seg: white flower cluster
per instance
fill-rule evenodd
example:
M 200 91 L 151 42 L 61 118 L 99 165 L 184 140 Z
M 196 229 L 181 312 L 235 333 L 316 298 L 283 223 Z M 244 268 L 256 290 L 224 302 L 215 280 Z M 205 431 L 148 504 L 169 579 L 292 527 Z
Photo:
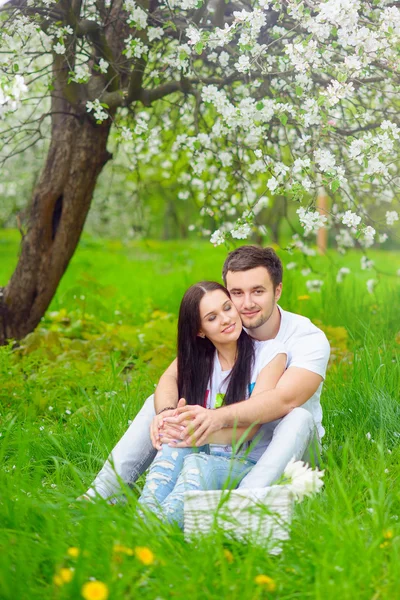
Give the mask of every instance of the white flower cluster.
M 312 293 L 315 292 L 320 292 L 323 284 L 324 282 L 321 280 L 307 280 L 306 283 L 307 290 Z
M 296 211 L 299 216 L 300 223 L 304 226 L 304 235 L 306 236 L 311 232 L 315 233 L 322 227 L 324 227 L 327 221 L 327 217 L 325 215 L 321 215 L 318 211 L 314 211 L 308 210 L 303 207 L 301 207 Z
M 89 66 L 87 63 L 83 63 L 85 64 L 75 66 L 75 71 L 71 75 L 71 80 L 76 82 L 79 83 L 84 83 L 88 81 L 90 77 L 90 71 Z
M 98 122 L 101 122 L 107 119 L 108 119 L 108 114 L 102 105 L 99 99 L 95 99 L 92 103 L 92 101 L 88 101 L 86 104 L 86 108 L 89 113 L 93 111 L 94 116 Z
M 362 218 L 355 213 L 354 214 L 351 210 L 347 210 L 342 217 L 342 222 L 343 224 L 348 226 L 349 227 L 357 227 L 360 223 Z
M 12 83 L 0 80 L 0 119 L 2 118 L 10 112 L 16 110 L 20 104 L 21 100 L 28 90 L 28 88 L 24 81 L 24 77 L 20 75 L 16 75 L 12 81 Z
M 397 212 L 398 211 L 387 211 L 386 214 L 386 221 L 387 225 L 391 226 L 392 225 L 397 221 L 399 220 L 399 216 Z
M 345 267 L 341 267 L 343 268 L 340 268 L 337 274 L 336 279 L 337 283 L 342 283 L 345 277 L 351 272 L 349 268 Z
M 323 481 L 324 471 L 310 468 L 307 464 L 302 461 L 296 461 L 293 457 L 284 470 L 284 477 L 290 481 L 287 484 L 289 488 L 295 496 L 298 502 L 300 502 L 306 497 L 312 496 L 320 492 L 323 486 Z
M 147 28 L 147 13 L 133 0 L 125 0 L 124 8 L 129 14 L 127 21 L 131 27 L 135 27 L 137 30 L 141 30 Z

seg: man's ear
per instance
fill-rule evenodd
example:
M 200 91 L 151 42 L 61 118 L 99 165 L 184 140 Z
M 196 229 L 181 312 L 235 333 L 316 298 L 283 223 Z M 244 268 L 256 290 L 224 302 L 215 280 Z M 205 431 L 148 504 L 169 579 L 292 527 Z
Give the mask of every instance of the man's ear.
M 278 301 L 280 299 L 282 291 L 282 283 L 283 282 L 279 283 L 275 290 L 275 300 Z

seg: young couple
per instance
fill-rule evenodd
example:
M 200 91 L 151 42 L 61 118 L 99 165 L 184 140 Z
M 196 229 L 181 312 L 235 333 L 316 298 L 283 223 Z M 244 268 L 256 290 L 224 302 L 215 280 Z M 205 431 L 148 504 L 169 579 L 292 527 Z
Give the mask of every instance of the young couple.
M 110 500 L 120 490 L 119 479 L 130 485 L 152 464 L 139 503 L 166 520 L 183 524 L 183 495 L 186 490 L 219 489 L 224 487 L 257 488 L 269 486 L 280 477 L 291 458 L 309 460 L 311 451 L 318 450 L 319 441 L 324 434 L 320 396 L 329 356 L 329 344 L 324 334 L 306 318 L 283 310 L 277 305 L 282 289 L 282 264 L 272 248 L 242 246 L 228 255 L 223 268 L 224 287 L 214 282 L 202 282 L 191 287 L 185 294 L 181 304 L 178 325 L 178 356 L 161 377 L 154 396 L 149 397 L 125 434 L 113 450 L 85 497 L 91 498 L 97 495 Z

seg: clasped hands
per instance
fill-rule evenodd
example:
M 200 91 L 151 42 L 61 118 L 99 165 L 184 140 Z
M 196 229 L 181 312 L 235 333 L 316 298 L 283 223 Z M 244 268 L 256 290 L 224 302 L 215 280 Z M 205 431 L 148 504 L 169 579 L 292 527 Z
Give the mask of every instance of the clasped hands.
M 150 432 L 152 444 L 157 450 L 161 449 L 162 444 L 167 444 L 179 448 L 198 447 L 207 443 L 207 438 L 213 433 L 221 429 L 223 424 L 218 410 L 207 409 L 197 405 L 186 405 L 185 399 L 180 399 L 176 409 L 167 410 L 155 416 L 151 425 Z

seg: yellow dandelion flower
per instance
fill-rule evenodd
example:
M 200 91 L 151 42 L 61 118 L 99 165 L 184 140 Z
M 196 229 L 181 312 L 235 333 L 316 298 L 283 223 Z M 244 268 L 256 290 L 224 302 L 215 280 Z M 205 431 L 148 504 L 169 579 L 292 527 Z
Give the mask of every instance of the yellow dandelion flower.
M 73 558 L 77 558 L 79 556 L 80 552 L 79 548 L 75 547 L 69 547 L 67 551 L 67 555 Z
M 74 572 L 73 569 L 67 568 L 61 568 L 59 571 L 59 575 L 64 583 L 68 583 L 72 580 L 74 576 Z
M 149 548 L 145 547 L 136 547 L 135 550 L 135 554 L 138 559 L 141 562 L 145 565 L 150 565 L 154 562 L 155 558 L 153 553 Z
M 393 538 L 393 531 L 389 530 L 388 529 L 385 533 L 384 531 L 384 537 L 387 541 L 388 540 Z
M 389 545 L 390 547 L 390 542 L 387 540 L 382 543 L 381 543 L 379 547 L 382 549 L 384 549 L 388 547 Z
M 262 575 L 257 575 L 254 580 L 256 584 L 265 587 L 267 591 L 273 592 L 276 588 L 276 584 L 274 580 L 270 577 L 266 575 L 260 574 Z
M 100 581 L 90 581 L 85 583 L 82 587 L 81 592 L 82 597 L 86 600 L 107 600 L 109 596 L 109 591 L 107 585 Z
M 227 562 L 231 563 L 234 561 L 234 557 L 231 551 L 227 549 L 224 549 L 223 552 L 225 558 Z
M 298 300 L 309 300 L 310 298 L 310 296 L 308 295 L 300 295 L 299 297 L 298 295 Z
M 62 578 L 59 574 L 55 574 L 53 577 L 53 583 L 56 585 L 61 587 L 64 583 L 63 579 Z

